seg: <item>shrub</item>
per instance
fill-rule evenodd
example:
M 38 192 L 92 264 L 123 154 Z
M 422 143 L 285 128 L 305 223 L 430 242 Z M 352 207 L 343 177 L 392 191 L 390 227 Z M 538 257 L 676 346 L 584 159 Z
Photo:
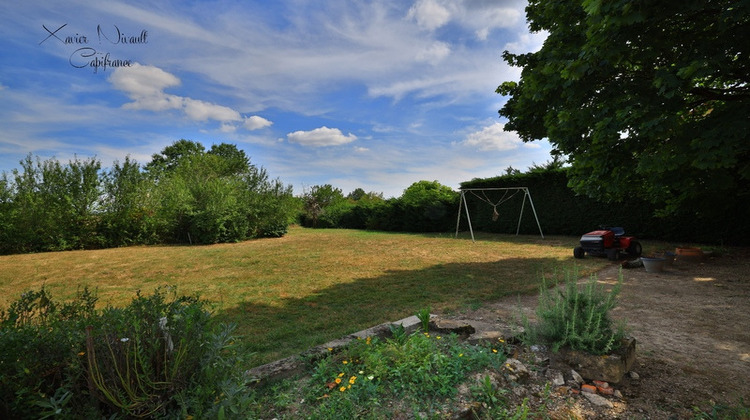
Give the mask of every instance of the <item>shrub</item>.
M 26 292 L 6 310 L 0 311 L 0 418 L 36 418 L 60 415 L 73 418 L 132 417 L 217 417 L 218 413 L 245 404 L 248 396 L 233 333 L 234 326 L 214 323 L 207 309 L 208 303 L 195 296 L 178 296 L 174 289 L 158 289 L 150 296 L 137 295 L 128 307 L 94 310 L 96 297 L 85 288 L 72 303 L 57 303 L 43 287 L 40 291 Z
M 577 286 L 577 272 L 566 273 L 564 287 L 550 287 L 543 277 L 540 289 L 539 304 L 536 311 L 538 322 L 535 326 L 525 321 L 525 340 L 529 343 L 544 343 L 550 345 L 553 351 L 557 351 L 564 346 L 594 354 L 606 354 L 617 348 L 624 335 L 624 325 L 613 325 L 609 312 L 616 304 L 616 298 L 622 286 L 622 273 L 620 273 L 618 283 L 607 293 L 593 274 L 583 288 Z
M 63 304 L 55 302 L 49 292 L 43 287 L 38 291 L 27 291 L 7 309 L 0 310 L 0 418 L 37 418 L 37 404 L 48 396 L 53 396 L 58 389 L 80 392 L 85 390 L 83 367 L 78 355 L 83 350 L 84 326 L 93 316 L 96 297 L 86 289 L 79 290 L 74 301 Z

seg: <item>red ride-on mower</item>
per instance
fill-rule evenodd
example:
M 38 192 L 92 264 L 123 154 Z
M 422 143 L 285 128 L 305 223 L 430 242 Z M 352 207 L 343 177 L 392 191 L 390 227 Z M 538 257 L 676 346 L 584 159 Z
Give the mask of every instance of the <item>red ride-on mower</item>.
M 580 241 L 580 246 L 574 247 L 574 258 L 584 258 L 586 253 L 597 256 L 606 256 L 609 260 L 614 261 L 618 260 L 621 253 L 627 253 L 629 257 L 636 258 L 640 257 L 642 253 L 642 247 L 635 237 L 628 236 L 624 236 L 625 232 L 623 227 L 601 227 L 600 230 L 596 230 L 583 235 Z

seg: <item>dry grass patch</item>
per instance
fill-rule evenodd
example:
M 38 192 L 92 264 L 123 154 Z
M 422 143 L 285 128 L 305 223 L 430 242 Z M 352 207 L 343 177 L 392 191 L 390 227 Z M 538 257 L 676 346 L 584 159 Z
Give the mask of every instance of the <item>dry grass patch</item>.
M 414 314 L 418 309 L 429 306 L 435 311 L 457 311 L 505 296 L 536 291 L 542 274 L 578 265 L 582 275 L 606 265 L 606 260 L 589 258 L 574 262 L 571 251 L 578 238 L 540 238 L 536 236 L 478 235 L 476 244 L 466 237 L 455 239 L 449 234 L 422 235 L 343 230 L 314 230 L 295 227 L 283 238 L 255 240 L 240 243 L 205 246 L 159 246 L 7 256 L 0 257 L 0 306 L 5 307 L 25 291 L 46 286 L 58 300 L 73 297 L 78 287 L 86 286 L 97 291 L 102 304 L 121 306 L 129 302 L 138 290 L 150 292 L 159 285 L 175 285 L 182 294 L 198 293 L 204 298 L 216 303 L 215 311 L 219 319 L 237 323 L 248 349 L 257 353 L 257 363 L 269 361 L 366 327 Z

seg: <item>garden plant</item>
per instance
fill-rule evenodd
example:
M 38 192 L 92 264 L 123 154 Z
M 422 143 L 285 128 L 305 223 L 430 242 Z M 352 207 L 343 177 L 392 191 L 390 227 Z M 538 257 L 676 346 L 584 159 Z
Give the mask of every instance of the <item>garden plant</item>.
M 66 303 L 57 302 L 45 288 L 26 292 L 6 310 L 0 311 L 0 417 L 22 419 L 54 418 L 180 418 L 191 416 L 198 418 L 216 417 L 221 413 L 242 406 L 247 394 L 241 355 L 236 350 L 233 326 L 219 323 L 212 319 L 206 302 L 195 296 L 179 296 L 174 289 L 159 288 L 150 296 L 138 294 L 127 307 L 95 310 L 96 296 L 87 289 L 80 290 L 74 301 Z
M 596 355 L 606 354 L 617 349 L 625 335 L 625 327 L 623 323 L 616 324 L 611 318 L 610 312 L 616 305 L 616 299 L 622 285 L 622 275 L 621 271 L 618 281 L 610 291 L 606 291 L 597 281 L 596 276 L 592 275 L 582 288 L 578 286 L 578 274 L 575 270 L 564 274 L 564 279 L 560 282 L 553 279 L 551 288 L 547 280 L 543 278 L 540 288 L 539 303 L 536 312 L 538 320 L 535 325 L 524 319 L 525 328 L 524 339 L 529 344 L 543 343 L 550 346 L 552 351 L 557 352 L 562 346 Z M 561 282 L 563 287 L 558 287 Z

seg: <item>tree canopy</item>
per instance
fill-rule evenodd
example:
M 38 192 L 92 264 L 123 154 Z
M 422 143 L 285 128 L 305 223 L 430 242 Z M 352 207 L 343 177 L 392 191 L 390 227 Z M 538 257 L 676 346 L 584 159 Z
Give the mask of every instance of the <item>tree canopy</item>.
M 687 0 L 679 2 L 660 0 L 596 0 L 562 1 L 531 0 L 526 10 L 531 31 L 548 31 L 548 37 L 539 51 L 525 54 L 504 53 L 503 57 L 509 64 L 523 68 L 520 81 L 503 83 L 496 92 L 511 97 L 498 113 L 508 119 L 505 130 L 516 131 L 525 142 L 547 138 L 554 147 L 553 153 L 565 156 L 571 165 L 570 184 L 576 191 L 597 198 L 617 201 L 637 196 L 658 204 L 664 214 L 684 208 L 705 215 L 722 210 L 729 197 L 747 196 L 750 182 L 750 62 L 750 0 Z

